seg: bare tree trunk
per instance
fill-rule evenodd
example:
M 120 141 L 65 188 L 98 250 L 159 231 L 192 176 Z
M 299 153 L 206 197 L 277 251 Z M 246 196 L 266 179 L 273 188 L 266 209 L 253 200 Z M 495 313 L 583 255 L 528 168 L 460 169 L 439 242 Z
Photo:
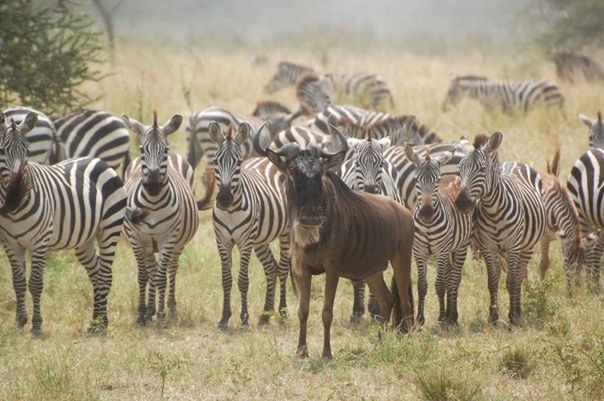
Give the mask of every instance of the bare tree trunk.
M 91 0 L 95 7 L 96 7 L 101 19 L 104 26 L 108 41 L 108 46 L 110 61 L 113 66 L 115 63 L 115 40 L 113 18 L 113 12 L 115 12 L 123 2 L 123 1 L 118 2 L 114 7 L 109 10 L 107 4 L 103 4 L 103 0 Z

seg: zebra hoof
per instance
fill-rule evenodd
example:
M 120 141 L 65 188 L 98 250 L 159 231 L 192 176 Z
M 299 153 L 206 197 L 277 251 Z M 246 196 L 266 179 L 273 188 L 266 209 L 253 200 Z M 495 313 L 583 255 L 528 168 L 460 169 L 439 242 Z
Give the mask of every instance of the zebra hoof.
M 91 324 L 87 330 L 87 333 L 92 336 L 104 336 L 106 332 L 106 327 L 99 324 Z
M 19 329 L 22 329 L 27 323 L 27 316 L 22 316 L 17 318 L 17 325 Z
M 265 312 L 260 316 L 258 324 L 260 325 L 258 326 L 264 326 L 268 324 L 270 319 L 270 315 L 269 312 Z
M 39 338 L 41 337 L 42 333 L 41 327 L 33 327 L 31 331 L 31 333 L 34 337 Z
M 147 321 L 144 314 L 143 315 L 139 315 L 139 316 L 136 321 L 136 326 L 138 327 L 142 327 L 146 326 Z
M 218 324 L 217 326 L 219 330 L 224 331 L 226 331 L 228 327 L 228 320 L 221 320 Z
M 425 318 L 423 314 L 418 314 L 416 321 L 416 325 L 419 327 L 423 326 L 425 322 Z
M 287 307 L 280 307 L 279 310 L 279 314 L 282 319 L 288 319 Z

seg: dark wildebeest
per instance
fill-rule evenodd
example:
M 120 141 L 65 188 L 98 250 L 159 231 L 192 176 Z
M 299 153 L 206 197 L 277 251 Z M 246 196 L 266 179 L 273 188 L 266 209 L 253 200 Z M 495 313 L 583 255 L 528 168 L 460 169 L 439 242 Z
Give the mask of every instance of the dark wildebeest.
M 413 309 L 411 267 L 414 226 L 411 214 L 404 206 L 387 197 L 350 190 L 332 170 L 341 164 L 348 149 L 346 137 L 337 130 L 337 151 L 329 153 L 312 144 L 306 149 L 301 149 L 298 143 L 287 144 L 276 150 L 265 149 L 259 144 L 258 133 L 253 137 L 256 151 L 267 156 L 286 176 L 286 194 L 291 235 L 292 277 L 300 295 L 299 317 L 300 329 L 297 353 L 301 356 L 307 356 L 306 334 L 312 275 L 326 273 L 325 295 L 322 316 L 324 331 L 324 344 L 322 356 L 327 359 L 331 358 L 330 331 L 333 315 L 334 298 L 340 277 L 355 280 L 364 279 L 377 299 L 383 321 L 389 321 L 394 305 L 393 323 L 405 332 L 413 326 Z M 388 266 L 389 261 L 393 265 L 395 295 L 394 300 L 381 274 Z

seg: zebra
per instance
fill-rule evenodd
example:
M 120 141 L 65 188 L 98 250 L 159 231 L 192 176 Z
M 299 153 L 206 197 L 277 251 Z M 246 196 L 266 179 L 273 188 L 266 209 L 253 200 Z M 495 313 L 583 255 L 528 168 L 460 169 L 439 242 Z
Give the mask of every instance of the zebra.
M 511 115 L 519 111 L 525 114 L 537 104 L 542 103 L 549 107 L 554 105 L 562 109 L 564 98 L 558 85 L 546 79 L 529 79 L 518 81 L 501 80 L 497 81 L 491 81 L 484 77 L 476 76 L 461 76 L 452 80 L 442 107 L 443 111 L 447 111 L 449 107 L 457 104 L 463 96 L 479 101 L 488 112 L 499 106 L 505 114 Z
M 578 114 L 577 116 L 579 120 L 589 127 L 588 136 L 589 134 L 589 149 L 604 148 L 604 125 L 602 121 L 602 117 L 601 112 L 597 112 L 597 119 L 593 120 L 590 118 L 582 114 Z
M 128 128 L 120 118 L 103 111 L 87 109 L 82 109 L 52 120 L 59 140 L 63 143 L 64 153 L 63 157 L 55 155 L 56 159 L 88 156 L 102 159 L 112 168 L 117 171 L 121 165 L 123 173 L 130 162 L 129 142 L 130 138 Z
M 458 318 L 457 303 L 457 294 L 461 279 L 461 274 L 473 230 L 471 213 L 462 213 L 453 205 L 460 190 L 460 180 L 458 176 L 452 175 L 441 177 L 441 166 L 447 164 L 453 157 L 458 147 L 454 147 L 451 151 L 441 153 L 438 157 L 431 157 L 429 148 L 421 158 L 409 143 L 405 145 L 405 155 L 415 167 L 417 202 L 413 210 L 415 226 L 415 236 L 413 246 L 413 251 L 418 271 L 418 291 L 419 295 L 417 323 L 423 325 L 425 321 L 424 312 L 424 304 L 427 291 L 426 271 L 429 258 L 434 255 L 437 265 L 437 276 L 435 285 L 439 300 L 439 321 L 457 325 Z
M 232 279 L 231 275 L 233 246 L 237 246 L 240 253 L 240 266 L 238 285 L 241 296 L 241 312 L 240 316 L 243 326 L 247 326 L 249 322 L 247 295 L 249 285 L 248 274 L 248 266 L 252 249 L 256 254 L 264 269 L 267 279 L 267 286 L 264 311 L 259 320 L 260 325 L 267 324 L 274 308 L 276 279 L 278 274 L 280 283 L 280 296 L 279 311 L 281 316 L 285 317 L 287 313 L 286 294 L 286 286 L 291 260 L 289 249 L 289 227 L 287 222 L 285 190 L 285 177 L 266 157 L 245 159 L 245 150 L 243 145 L 249 141 L 251 126 L 247 123 L 241 123 L 235 133 L 231 126 L 225 135 L 217 122 L 211 122 L 209 126 L 210 137 L 218 146 L 215 158 L 215 173 L 219 189 L 213 211 L 213 225 L 222 268 L 223 304 L 222 316 L 218 326 L 221 330 L 227 329 L 231 313 L 231 298 Z M 270 243 L 278 238 L 280 247 L 280 258 L 278 266 L 269 247 Z M 262 127 L 255 134 L 257 139 Z
M 3 110 L 7 122 L 14 121 L 17 125 L 21 123 L 28 114 L 32 112 L 36 113 L 37 117 L 37 126 L 27 133 L 27 139 L 30 144 L 29 151 L 29 160 L 39 163 L 46 164 L 53 164 L 59 160 L 54 158 L 54 154 L 60 154 L 60 142 L 56 134 L 56 130 L 51 119 L 39 111 L 25 107 L 15 107 Z
M 604 68 L 594 60 L 586 56 L 565 52 L 560 52 L 553 55 L 551 59 L 555 62 L 557 76 L 561 79 L 569 82 L 574 83 L 576 79 L 583 79 L 586 81 L 595 81 L 604 79 Z
M 352 189 L 375 194 L 381 194 L 402 203 L 395 184 L 396 171 L 390 163 L 384 160 L 383 152 L 390 147 L 390 138 L 386 137 L 375 141 L 369 133 L 367 138 L 362 140 L 354 138 L 348 138 L 349 153 L 353 155 L 341 166 L 338 174 L 344 183 Z M 350 320 L 355 323 L 365 312 L 364 300 L 365 294 L 365 284 L 364 280 L 353 281 L 354 293 L 353 311 Z M 379 315 L 375 301 L 372 296 L 369 303 L 371 312 L 373 316 Z
M 455 200 L 455 206 L 462 212 L 467 213 L 474 212 L 474 227 L 473 238 L 486 262 L 488 275 L 488 284 L 490 295 L 490 304 L 489 323 L 498 322 L 498 289 L 500 270 L 498 257 L 500 253 L 507 256 L 508 271 L 506 285 L 510 298 L 510 308 L 508 316 L 511 324 L 517 325 L 521 317 L 521 292 L 522 272 L 524 272 L 537 244 L 543 236 L 546 225 L 545 211 L 541 195 L 535 188 L 517 175 L 502 172 L 497 153 L 503 137 L 499 131 L 489 137 L 481 133 L 475 137 L 474 145 L 459 163 L 459 171 L 461 179 L 461 189 Z
M 547 168 L 545 173 L 537 171 L 528 165 L 520 162 L 505 162 L 502 166 L 503 171 L 517 174 L 535 188 L 541 195 L 545 209 L 547 226 L 541 242 L 540 276 L 543 280 L 549 267 L 549 250 L 551 242 L 557 238 L 561 238 L 564 261 L 564 269 L 567 280 L 567 292 L 572 296 L 572 280 L 574 276 L 573 265 L 577 270 L 584 264 L 585 252 L 581 242 L 582 238 L 580 233 L 577 213 L 565 187 L 563 187 L 558 178 L 559 168 L 560 150 L 556 149 L 551 162 L 547 161 Z M 526 278 L 526 271 L 522 274 Z
M 578 214 L 580 232 L 582 236 L 588 240 L 586 255 L 586 261 L 587 273 L 594 289 L 600 290 L 600 262 L 604 247 L 604 210 L 601 206 L 604 193 L 602 182 L 604 181 L 604 151 L 600 149 L 590 149 L 576 160 L 567 179 L 567 189 Z
M 409 210 L 413 210 L 417 200 L 415 169 L 415 165 L 406 157 L 404 147 L 402 146 L 392 146 L 384 151 L 384 159 L 396 170 L 396 174 L 391 174 L 394 179 L 397 191 L 403 203 Z M 421 157 L 425 157 L 425 152 L 429 151 L 432 157 L 439 157 L 441 154 L 450 152 L 457 147 L 457 150 L 449 161 L 441 165 L 441 171 L 442 175 L 459 175 L 459 163 L 467 151 L 468 144 L 467 140 L 463 139 L 458 143 L 442 143 L 438 144 L 414 146 L 414 151 Z
M 124 233 L 133 250 L 138 268 L 139 299 L 137 324 L 144 325 L 156 314 L 159 321 L 164 318 L 164 299 L 167 282 L 166 274 L 169 274 L 169 291 L 167 304 L 170 314 L 174 315 L 176 309 L 175 282 L 180 256 L 184 248 L 195 235 L 198 225 L 197 205 L 195 200 L 194 189 L 193 169 L 181 156 L 170 151 L 167 137 L 178 130 L 182 122 L 181 115 L 174 115 L 169 122 L 160 127 L 157 122 L 157 113 L 153 111 L 153 124 L 149 127 L 123 114 L 123 118 L 128 127 L 140 137 L 141 155 L 133 160 L 125 172 L 125 187 L 128 194 Z M 157 309 L 155 299 L 156 291 L 158 295 Z M 159 253 L 159 261 L 155 257 L 154 252 Z M 146 299 L 148 286 L 148 301 Z
M 212 121 L 216 121 L 224 131 L 231 125 L 237 127 L 243 122 L 247 122 L 256 128 L 267 121 L 267 130 L 271 135 L 276 134 L 290 126 L 295 119 L 300 116 L 300 112 L 286 113 L 282 111 L 290 111 L 283 106 L 276 106 L 276 102 L 271 102 L 270 108 L 265 101 L 257 105 L 254 111 L 255 116 L 245 117 L 222 107 L 214 106 L 204 109 L 191 116 L 187 130 L 187 138 L 188 144 L 187 161 L 195 169 L 202 157 L 206 156 L 206 173 L 213 172 L 214 164 L 214 158 L 217 146 L 211 139 L 209 133 L 209 126 Z M 253 147 L 250 140 L 242 144 L 243 153 L 245 158 L 254 156 Z
M 380 109 L 384 107 L 384 102 L 389 101 L 391 107 L 394 107 L 394 100 L 390 89 L 384 78 L 376 74 L 368 73 L 336 74 L 321 74 L 314 69 L 310 67 L 295 63 L 289 62 L 280 62 L 275 73 L 265 87 L 265 91 L 272 93 L 281 89 L 295 85 L 300 78 L 306 75 L 314 75 L 317 79 L 317 84 L 323 88 L 331 96 L 340 97 L 344 97 L 365 108 Z
M 103 333 L 108 326 L 107 299 L 112 281 L 112 265 L 122 226 L 126 201 L 126 193 L 121 178 L 103 160 L 92 158 L 80 158 L 72 159 L 50 166 L 28 160 L 29 144 L 27 136 L 37 125 L 37 113 L 29 112 L 18 126 L 13 119 L 2 133 L 0 151 L 0 239 L 10 262 L 16 299 L 16 312 L 17 324 L 21 329 L 28 321 L 25 303 L 25 292 L 28 287 L 33 299 L 32 331 L 36 336 L 41 334 L 42 326 L 41 303 L 40 299 L 43 286 L 43 272 L 50 251 L 74 249 L 76 258 L 85 268 L 92 284 L 94 301 L 92 321 L 87 331 L 93 333 Z M 25 276 L 25 251 L 30 253 L 31 271 L 28 285 Z M 6 118 L 0 113 L 0 122 Z

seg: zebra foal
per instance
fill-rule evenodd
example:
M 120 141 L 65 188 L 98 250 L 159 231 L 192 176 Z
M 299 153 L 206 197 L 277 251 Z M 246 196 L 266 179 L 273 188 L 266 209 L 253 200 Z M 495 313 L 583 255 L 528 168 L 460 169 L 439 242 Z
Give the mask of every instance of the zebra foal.
M 0 144 L 0 238 L 10 262 L 16 299 L 17 326 L 22 327 L 27 323 L 27 314 L 25 306 L 25 293 L 28 288 L 33 300 L 32 332 L 37 335 L 41 334 L 42 322 L 40 299 L 43 287 L 43 271 L 50 251 L 74 249 L 76 258 L 85 268 L 92 284 L 94 301 L 92 321 L 88 332 L 104 332 L 108 324 L 107 309 L 107 299 L 112 280 L 112 265 L 118 240 L 120 235 L 126 202 L 126 192 L 117 173 L 100 159 L 88 158 L 72 159 L 48 167 L 28 160 L 29 144 L 26 135 L 37 126 L 37 113 L 28 113 L 19 126 L 13 120 L 3 131 Z M 25 251 L 31 255 L 31 272 L 27 285 L 25 275 Z M 0 124 L 4 119 L 4 114 L 0 112 Z
M 164 300 L 168 273 L 169 279 L 168 307 L 172 315 L 176 308 L 175 281 L 180 256 L 184 248 L 195 234 L 198 226 L 197 204 L 194 193 L 193 168 L 179 155 L 170 151 L 167 137 L 178 130 L 182 122 L 182 116 L 174 115 L 169 122 L 160 128 L 157 122 L 157 113 L 153 112 L 153 125 L 146 126 L 124 115 L 124 120 L 131 130 L 140 136 L 141 155 L 134 160 L 127 169 L 125 175 L 125 186 L 128 196 L 124 233 L 134 252 L 138 268 L 139 301 L 137 324 L 144 325 L 157 313 L 157 319 L 164 319 Z M 155 299 L 157 291 L 158 296 L 157 309 Z M 156 261 L 155 252 L 160 255 Z M 148 286 L 148 301 L 146 299 Z

